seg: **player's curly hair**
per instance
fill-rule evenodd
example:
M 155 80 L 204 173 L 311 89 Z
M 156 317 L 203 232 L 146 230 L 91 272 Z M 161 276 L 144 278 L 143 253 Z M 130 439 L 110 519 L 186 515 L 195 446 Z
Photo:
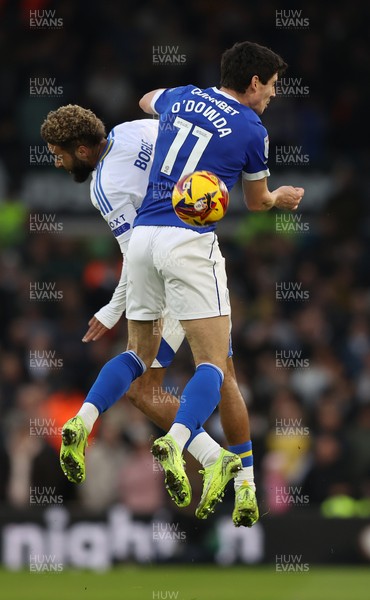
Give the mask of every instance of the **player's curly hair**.
M 49 112 L 41 127 L 41 136 L 46 142 L 54 145 L 58 145 L 65 150 L 72 151 L 79 145 L 94 146 L 100 143 L 106 136 L 106 131 L 103 123 L 91 110 L 83 108 L 77 105 L 70 104 L 61 107 L 54 111 Z
M 268 48 L 252 42 L 246 41 L 245 42 L 237 43 L 231 48 L 224 52 L 221 59 L 221 86 L 235 91 L 239 93 L 244 93 L 249 86 L 253 76 L 257 75 L 262 83 L 266 84 L 276 72 L 279 77 L 283 74 L 288 66 L 280 56 Z

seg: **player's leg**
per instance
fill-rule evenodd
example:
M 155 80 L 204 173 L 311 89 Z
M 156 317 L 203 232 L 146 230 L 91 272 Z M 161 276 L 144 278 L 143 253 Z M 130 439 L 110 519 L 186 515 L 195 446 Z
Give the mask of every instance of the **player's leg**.
M 185 333 L 179 321 L 170 317 L 167 310 L 165 308 L 161 325 L 155 333 L 162 334 L 159 349 L 155 359 L 151 366 L 143 376 L 135 381 L 130 387 L 125 396 L 152 421 L 166 432 L 168 431 L 172 424 L 177 412 L 179 405 L 179 399 L 167 391 L 163 389 L 162 385 L 167 367 L 171 364 L 176 353 L 185 338 Z
M 167 432 L 170 428 L 176 415 L 179 405 L 179 400 L 175 396 L 168 393 L 162 386 L 166 370 L 165 368 L 150 368 L 139 378 L 132 383 L 129 389 L 126 393 L 126 397 L 129 401 L 152 421 L 157 426 Z
M 171 318 L 166 308 L 164 312 L 162 337 L 158 353 L 149 370 L 141 377 L 133 382 L 126 394 L 126 398 L 130 401 L 160 428 L 167 432 L 170 428 L 176 416 L 180 403 L 179 398 L 173 395 L 162 386 L 166 369 L 172 362 L 185 337 L 185 332 L 179 321 Z M 204 466 L 208 467 L 212 438 L 201 428 L 196 430 L 194 434 L 187 443 L 187 447 L 198 434 L 203 433 L 201 445 L 198 437 L 197 445 L 192 445 L 188 448 L 190 453 Z M 199 450 L 195 457 L 195 450 L 196 446 Z M 221 448 L 216 444 L 217 449 Z
M 161 255 L 172 258 L 159 266 L 164 276 L 167 306 L 172 316 L 179 319 L 183 326 L 191 348 L 196 368 L 195 372 L 183 391 L 175 420 L 168 434 L 153 443 L 152 451 L 159 461 L 174 447 L 181 452 L 191 437 L 195 437 L 191 444 L 196 444 L 201 435 L 196 436 L 197 431 L 213 412 L 220 400 L 220 391 L 226 369 L 229 341 L 229 318 L 230 310 L 224 261 L 218 246 L 217 238 L 214 233 L 200 235 L 196 232 L 174 228 L 172 232 L 166 231 L 158 236 Z M 241 467 L 240 458 L 233 454 L 222 449 L 214 441 L 212 464 L 204 470 L 204 491 L 196 513 L 199 518 L 206 518 L 223 494 L 227 483 Z
M 220 417 L 225 436 L 228 442 L 230 451 L 238 455 L 241 459 L 243 467 L 238 473 L 234 480 L 235 492 L 235 505 L 233 513 L 233 521 L 236 526 L 251 526 L 258 520 L 259 516 L 255 492 L 252 445 L 250 431 L 248 411 L 238 386 L 232 358 L 228 357 L 228 366 L 221 391 L 221 400 L 219 406 Z
M 196 369 L 194 376 L 186 386 L 182 395 L 182 400 L 174 423 L 183 424 L 189 430 L 189 435 L 204 423 L 213 412 L 221 398 L 221 388 L 227 368 L 227 358 L 229 334 L 229 315 L 209 318 L 181 321 L 184 330 L 191 349 Z
M 224 381 L 221 391 L 221 400 L 219 406 L 219 412 L 223 430 L 229 445 L 235 445 L 242 444 L 246 439 L 250 440 L 250 430 L 249 417 L 246 405 L 237 383 L 233 361 L 230 356 L 227 360 L 227 370 L 225 374 Z
M 128 321 L 128 343 L 126 351 L 110 360 L 103 367 L 88 394 L 78 414 L 64 425 L 62 432 L 62 442 L 60 460 L 63 471 L 72 482 L 82 482 L 85 477 L 84 453 L 87 442 L 87 436 L 99 414 L 109 409 L 129 388 L 132 382 L 143 374 L 147 367 L 151 365 L 158 351 L 161 337 L 155 332 L 154 321 L 161 317 L 164 307 L 164 287 L 163 282 L 154 268 L 150 259 L 150 249 L 151 239 L 149 230 L 154 228 L 145 228 L 145 234 L 135 241 L 135 229 L 132 235 L 127 252 L 127 307 L 130 302 L 130 294 L 135 298 L 139 311 Z M 132 245 L 136 249 L 130 252 Z M 146 298 L 144 303 L 141 298 Z
M 185 387 L 174 427 L 170 433 L 174 435 L 181 451 L 192 434 L 210 416 L 220 400 L 220 390 L 226 368 L 229 345 L 229 320 L 230 310 L 224 261 L 219 249 L 216 235 L 212 233 L 199 234 L 193 231 L 175 227 L 159 229 L 153 248 L 153 262 L 164 278 L 167 307 L 172 317 L 178 319 L 182 325 L 191 348 L 196 368 L 195 374 Z
M 209 379 L 205 376 L 202 386 L 197 387 L 195 400 L 199 405 L 187 406 L 188 389 L 192 392 L 192 380 L 185 389 L 182 396 L 186 401 L 181 403 L 173 427 L 185 426 L 190 429 L 193 437 L 188 449 L 203 465 L 203 492 L 195 513 L 198 518 L 205 519 L 214 509 L 223 496 L 226 485 L 236 474 L 241 468 L 241 459 L 233 453 L 225 450 L 205 433 L 197 435 L 196 428 L 202 425 L 211 413 L 209 399 Z M 182 322 L 192 351 L 196 367 L 195 379 L 199 370 L 210 364 L 222 369 L 223 373 L 227 374 L 227 358 L 229 334 L 229 317 L 220 317 Z M 195 421 L 190 418 L 194 415 L 200 420 Z M 199 410 L 205 405 L 205 411 Z
M 161 344 L 157 356 L 150 369 L 141 377 L 133 383 L 125 396 L 150 419 L 166 432 L 169 430 L 176 416 L 180 403 L 178 398 L 162 387 L 166 367 L 170 365 L 185 336 L 184 331 L 179 322 L 169 317 L 167 311 L 165 311 L 164 321 Z M 186 446 L 190 454 L 200 462 L 205 469 L 213 464 L 219 457 L 221 453 L 221 446 L 211 438 L 203 428 L 199 428 L 193 433 Z
M 150 368 L 139 378 L 133 382 L 126 394 L 126 398 L 155 424 L 166 432 L 169 430 L 175 419 L 180 405 L 179 398 L 172 394 L 162 386 L 166 370 L 165 368 Z M 199 428 L 193 434 L 185 446 L 193 457 L 201 463 L 204 468 L 208 467 L 213 462 L 218 458 L 221 451 L 220 445 L 213 440 L 203 428 Z
M 174 481 L 178 481 L 181 475 L 177 468 L 181 464 L 179 458 L 186 443 L 190 440 L 189 451 L 193 453 L 199 444 L 207 447 L 202 456 L 200 447 L 197 458 L 204 464 L 209 464 L 204 470 L 204 490 L 196 512 L 197 518 L 207 518 L 223 495 L 225 486 L 241 467 L 241 462 L 239 457 L 221 448 L 209 435 L 198 431 L 219 403 L 223 374 L 226 369 L 229 333 L 229 316 L 222 316 L 213 318 L 182 321 L 193 355 L 196 367 L 195 373 L 184 389 L 180 399 L 180 406 L 168 434 L 156 440 L 152 447 L 153 454 L 166 470 L 170 461 L 178 465 L 172 464 L 171 473 L 173 477 L 167 477 L 167 488 L 172 498 L 178 493 L 175 488 Z M 204 437 L 208 438 L 206 444 L 201 443 Z
M 229 334 L 229 320 L 227 316 L 206 319 L 200 319 L 181 322 L 191 348 L 196 368 L 196 372 L 186 386 L 181 396 L 180 403 L 173 426 L 169 433 L 174 436 L 182 450 L 193 433 L 197 431 L 212 413 L 220 400 L 220 390 L 227 364 L 225 351 Z M 216 391 L 212 389 L 212 384 L 215 384 Z
M 78 414 L 67 422 L 62 428 L 62 442 L 60 454 L 60 463 L 63 471 L 69 480 L 75 483 L 80 483 L 84 481 L 86 475 L 85 468 L 85 451 L 87 443 L 87 438 L 97 417 L 107 410 L 120 398 L 124 395 L 134 380 L 142 375 L 148 366 L 150 366 L 158 350 L 159 338 L 153 335 L 153 322 L 134 321 L 129 323 L 128 328 L 129 335 L 127 351 L 113 358 L 104 365 L 89 392 Z
M 219 406 L 221 420 L 230 451 L 240 456 L 243 467 L 237 474 L 234 480 L 235 492 L 235 505 L 233 513 L 233 520 L 236 526 L 252 526 L 258 519 L 258 508 L 255 493 L 252 447 L 250 439 L 248 411 L 237 384 L 232 358 L 227 359 L 228 366 L 221 391 L 221 400 Z M 169 430 L 176 416 L 180 400 L 162 387 L 166 368 L 151 368 L 131 385 L 125 396 L 153 422 L 165 431 Z M 204 469 L 210 466 L 218 459 L 221 450 L 218 444 L 202 429 L 194 435 L 189 445 L 188 450 L 202 465 Z
M 246 406 L 237 384 L 232 358 L 232 349 L 230 344 L 224 381 L 221 391 L 221 401 L 219 405 L 221 420 L 230 451 L 241 456 L 243 468 L 238 473 L 234 480 L 235 492 L 235 506 L 233 514 L 234 521 L 237 526 L 242 525 L 251 526 L 258 518 L 258 509 L 255 494 L 252 448 L 250 439 L 249 418 Z M 184 331 L 178 321 L 171 319 L 166 309 L 161 344 L 157 357 L 152 366 L 144 375 L 133 383 L 126 395 L 146 416 L 167 432 L 176 416 L 179 405 L 179 400 L 162 387 L 165 370 L 160 365 L 169 366 L 173 359 L 184 338 Z M 186 445 L 188 450 L 202 465 L 204 469 L 208 468 L 220 457 L 221 447 L 201 428 L 194 433 Z
M 240 456 L 243 467 L 238 473 L 234 480 L 235 492 L 235 506 L 233 514 L 235 525 L 252 526 L 258 519 L 258 509 L 255 494 L 252 447 L 250 439 L 250 433 L 248 411 L 236 381 L 234 366 L 231 356 L 229 356 L 223 384 L 221 390 L 221 400 L 219 406 L 221 420 L 230 451 Z M 162 387 L 166 369 L 160 367 L 161 362 L 168 367 L 184 338 L 184 331 L 180 325 L 167 317 L 164 325 L 160 350 L 151 368 L 131 385 L 125 396 L 153 422 L 165 431 L 169 430 L 176 416 L 180 400 Z M 222 448 L 202 429 L 195 432 L 188 447 L 189 452 L 206 468 L 212 465 L 219 457 Z

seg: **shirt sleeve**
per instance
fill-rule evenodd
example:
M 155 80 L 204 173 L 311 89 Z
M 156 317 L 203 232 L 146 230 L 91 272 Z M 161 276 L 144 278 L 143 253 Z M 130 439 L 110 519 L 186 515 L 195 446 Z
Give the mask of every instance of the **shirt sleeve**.
M 120 279 L 109 303 L 100 309 L 94 316 L 106 327 L 110 329 L 116 325 L 126 308 L 127 271 L 125 257 L 123 254 L 123 261 Z
M 186 86 L 182 86 L 174 88 L 162 89 L 157 92 L 153 98 L 151 103 L 151 107 L 157 114 L 161 114 L 165 112 L 177 101 L 180 99 L 184 92 L 194 88 L 193 84 Z
M 267 163 L 268 159 L 269 143 L 268 133 L 260 122 L 253 125 L 254 129 L 247 147 L 247 160 L 242 173 L 243 179 L 251 181 L 263 179 L 269 176 L 270 174 Z
M 157 109 L 156 108 L 156 103 L 159 98 L 166 90 L 164 89 L 159 89 L 153 97 L 151 101 L 150 105 L 153 111 L 155 111 L 156 114 L 159 114 Z

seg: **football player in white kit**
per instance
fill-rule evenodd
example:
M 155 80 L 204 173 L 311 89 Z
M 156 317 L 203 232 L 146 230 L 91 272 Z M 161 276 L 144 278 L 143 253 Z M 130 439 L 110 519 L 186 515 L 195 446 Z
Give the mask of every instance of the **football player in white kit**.
M 83 182 L 92 174 L 90 189 L 91 201 L 108 224 L 122 251 L 123 263 L 121 276 L 110 302 L 99 310 L 89 322 L 89 328 L 83 339 L 84 343 L 96 340 L 117 323 L 126 307 L 126 276 L 125 257 L 136 213 L 146 192 L 158 129 L 158 121 L 151 119 L 143 119 L 116 125 L 106 138 L 104 125 L 92 112 L 75 105 L 67 105 L 49 113 L 41 128 L 41 134 L 55 158 L 55 167 L 63 167 L 74 177 L 75 182 Z M 165 314 L 161 341 L 157 357 L 145 374 L 134 381 L 125 395 L 157 425 L 167 432 L 178 410 L 178 401 L 159 403 L 153 401 L 153 389 L 161 389 L 166 367 L 171 363 L 174 355 L 184 339 L 184 332 L 179 322 Z M 228 444 L 236 449 L 250 438 L 248 412 L 236 382 L 231 352 L 222 389 L 222 399 L 220 405 L 220 416 Z M 79 412 L 72 420 L 72 440 L 62 438 L 61 461 L 63 471 L 72 482 L 82 482 L 85 477 L 85 451 L 87 436 L 100 413 L 84 403 Z M 251 526 L 258 520 L 258 509 L 255 496 L 253 464 L 243 467 L 237 462 L 239 472 L 235 480 L 235 504 L 233 519 L 235 525 Z M 228 458 L 236 455 L 223 449 L 202 428 L 187 444 L 189 452 L 201 463 L 206 471 L 220 458 Z M 230 471 L 221 486 L 220 493 L 212 505 L 206 505 L 207 497 L 203 494 L 196 513 L 199 518 L 206 518 L 222 495 L 226 484 L 235 473 Z M 179 499 L 172 496 L 178 505 L 183 505 Z M 251 456 L 253 452 L 248 450 L 243 454 Z M 169 394 L 162 390 L 167 399 Z

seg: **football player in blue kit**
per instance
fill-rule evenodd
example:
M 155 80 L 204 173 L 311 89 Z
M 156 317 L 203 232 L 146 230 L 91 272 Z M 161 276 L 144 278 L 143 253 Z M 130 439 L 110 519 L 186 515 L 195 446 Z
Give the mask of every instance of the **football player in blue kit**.
M 157 353 L 160 340 L 153 333 L 153 322 L 161 317 L 166 306 L 171 316 L 180 321 L 189 343 L 195 363 L 195 373 L 185 387 L 175 419 L 168 433 L 154 442 L 151 451 L 164 468 L 168 492 L 180 507 L 188 505 L 191 499 L 191 488 L 183 465 L 182 452 L 186 444 L 192 443 L 220 401 L 220 391 L 227 368 L 230 330 L 230 309 L 224 260 L 220 252 L 214 227 L 195 228 L 182 223 L 173 212 L 171 197 L 173 186 L 183 175 L 196 170 L 213 171 L 230 189 L 242 173 L 244 200 L 251 211 L 269 210 L 274 207 L 286 210 L 296 210 L 304 194 L 304 189 L 284 185 L 271 192 L 268 188 L 268 135 L 259 118 L 274 95 L 276 82 L 287 66 L 281 57 L 265 47 L 249 42 L 236 44 L 224 53 L 221 64 L 221 86 L 203 90 L 194 86 L 154 90 L 141 98 L 140 105 L 145 112 L 160 115 L 159 131 L 147 193 L 136 218 L 127 253 L 127 294 L 128 342 L 127 351 L 114 358 L 104 366 L 86 398 L 86 402 L 101 414 L 127 391 L 132 381 L 141 376 L 151 364 Z M 204 489 L 196 514 L 199 518 L 206 518 L 222 495 L 227 482 L 241 470 L 248 469 L 253 462 L 250 438 L 242 443 L 230 448 L 231 452 L 211 455 L 212 462 L 204 471 Z M 257 519 L 254 489 L 244 476 L 239 487 L 245 496 L 243 514 L 233 514 L 234 524 L 239 525 L 244 520 L 252 524 Z
M 153 442 L 152 452 L 169 472 L 169 465 L 215 409 L 220 399 L 220 389 L 227 366 L 227 355 L 230 320 L 230 309 L 224 261 L 219 249 L 214 227 L 195 228 L 179 221 L 172 208 L 171 195 L 174 184 L 185 175 L 198 170 L 210 171 L 216 174 L 230 190 L 242 173 L 244 198 L 250 210 L 268 210 L 274 207 L 290 210 L 297 208 L 304 192 L 302 188 L 283 186 L 270 193 L 267 185 L 268 133 L 259 119 L 275 93 L 276 80 L 286 69 L 284 61 L 270 49 L 245 41 L 226 51 L 221 60 L 221 86 L 203 90 L 195 85 L 150 91 L 140 101 L 141 109 L 150 114 L 158 114 L 160 121 L 153 165 L 150 175 L 148 189 L 137 217 L 128 252 L 128 276 L 132 283 L 128 290 L 127 303 L 127 316 L 134 324 L 131 329 L 135 350 L 143 348 L 140 344 L 147 319 L 153 319 L 163 307 L 164 297 L 171 316 L 180 320 L 191 348 L 196 368 L 195 374 L 184 389 L 183 396 L 187 401 L 181 403 L 173 424 L 167 435 Z M 226 456 L 205 472 L 203 496 L 196 512 L 198 516 L 218 499 L 224 484 L 222 474 L 234 469 L 233 458 Z M 244 443 L 229 449 L 240 456 L 244 468 L 252 463 L 251 440 L 245 439 Z M 158 265 L 158 251 L 165 252 L 180 264 Z M 250 486 L 246 478 L 239 474 L 241 487 L 248 495 Z M 160 200 L 155 192 L 158 188 L 162 191 Z M 150 355 L 150 342 L 146 347 Z

